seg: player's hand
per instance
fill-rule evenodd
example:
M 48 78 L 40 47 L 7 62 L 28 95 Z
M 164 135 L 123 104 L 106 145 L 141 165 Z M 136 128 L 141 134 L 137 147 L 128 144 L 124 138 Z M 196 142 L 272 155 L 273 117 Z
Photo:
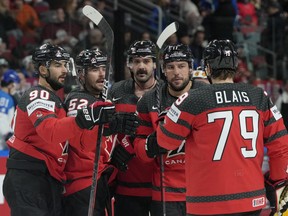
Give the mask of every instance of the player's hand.
M 146 153 L 149 158 L 153 158 L 157 156 L 162 154 L 166 154 L 168 151 L 167 149 L 163 148 L 158 145 L 156 132 L 153 132 L 147 137 L 145 147 Z
M 97 101 L 90 106 L 82 109 L 78 110 L 77 115 L 75 118 L 75 120 L 78 126 L 83 129 L 91 129 L 95 126 L 93 125 L 98 125 L 107 123 L 111 121 L 114 113 L 115 113 L 115 105 L 114 105 L 110 102 Z
M 270 179 L 269 172 L 267 172 L 264 177 L 265 177 L 265 181 L 266 195 L 270 203 L 271 213 L 270 215 L 273 215 L 282 216 L 284 212 L 288 209 L 288 185 L 287 187 L 288 181 L 286 180 L 287 179 L 283 180 L 274 181 Z
M 111 160 L 110 163 L 115 166 L 119 170 L 124 172 L 125 171 L 128 169 L 128 162 L 136 155 L 134 154 L 130 154 L 123 146 L 119 144 L 118 146 L 117 144 L 113 151 L 111 156 Z
M 131 135 L 135 134 L 136 130 L 139 125 L 138 117 L 133 113 L 123 113 L 119 112 L 114 114 L 110 123 L 109 122 L 109 126 L 110 134 L 120 133 L 122 134 Z

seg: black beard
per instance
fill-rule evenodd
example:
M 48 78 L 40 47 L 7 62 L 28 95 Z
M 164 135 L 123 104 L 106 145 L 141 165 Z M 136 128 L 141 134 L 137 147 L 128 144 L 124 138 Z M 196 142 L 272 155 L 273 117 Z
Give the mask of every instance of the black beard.
M 173 85 L 169 84 L 169 85 L 172 90 L 178 92 L 176 91 L 180 91 L 184 90 L 189 83 L 191 79 L 188 79 L 187 81 L 182 84 L 183 85 L 175 88 Z
M 65 86 L 64 85 L 64 84 L 61 83 L 57 81 L 50 78 L 50 76 L 46 78 L 47 83 L 49 83 L 49 84 L 53 90 L 57 91 Z

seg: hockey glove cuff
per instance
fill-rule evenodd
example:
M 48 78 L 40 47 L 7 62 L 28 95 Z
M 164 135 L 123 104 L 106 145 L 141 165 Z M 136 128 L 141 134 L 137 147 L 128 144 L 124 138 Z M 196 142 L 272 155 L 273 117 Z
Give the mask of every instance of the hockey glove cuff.
M 276 213 L 281 216 L 288 208 L 288 191 L 287 180 L 282 180 L 274 181 L 270 179 L 269 172 L 268 172 L 263 176 L 265 177 L 265 181 L 266 195 L 270 203 L 270 207 L 272 212 L 272 215 Z
M 115 113 L 115 106 L 110 102 L 97 101 L 90 106 L 88 107 L 84 107 L 84 108 L 77 111 L 77 115 L 75 118 L 75 120 L 78 126 L 83 129 L 91 129 L 95 126 L 93 125 L 98 125 L 107 123 L 111 121 L 114 113 Z
M 147 137 L 145 147 L 146 153 L 149 158 L 153 158 L 157 156 L 162 154 L 166 154 L 168 151 L 167 149 L 163 148 L 158 145 L 157 140 L 156 132 L 153 132 Z

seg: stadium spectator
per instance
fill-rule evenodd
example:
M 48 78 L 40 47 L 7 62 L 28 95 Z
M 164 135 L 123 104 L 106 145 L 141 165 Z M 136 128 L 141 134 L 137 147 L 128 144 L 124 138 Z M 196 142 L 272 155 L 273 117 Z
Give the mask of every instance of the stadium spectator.
M 254 4 L 251 3 L 250 0 L 238 0 L 237 3 L 238 10 L 238 14 L 240 17 L 239 21 L 241 25 L 248 25 L 257 26 L 258 24 L 258 18 Z
M 14 5 L 15 8 L 13 12 L 15 13 L 15 17 L 17 22 L 18 27 L 22 30 L 23 34 L 28 34 L 35 37 L 35 38 L 38 37 L 38 27 L 40 27 L 40 21 L 36 12 L 30 5 L 26 3 L 22 0 L 15 0 Z
M 56 12 L 56 19 L 54 23 L 47 23 L 43 28 L 41 35 L 41 41 L 49 42 L 54 44 L 55 45 L 59 45 L 72 52 L 72 48 L 78 41 L 77 37 L 78 38 L 80 31 L 81 33 L 82 28 L 80 25 L 74 22 L 70 22 L 66 20 L 66 17 L 63 9 L 62 8 L 58 8 L 55 12 Z

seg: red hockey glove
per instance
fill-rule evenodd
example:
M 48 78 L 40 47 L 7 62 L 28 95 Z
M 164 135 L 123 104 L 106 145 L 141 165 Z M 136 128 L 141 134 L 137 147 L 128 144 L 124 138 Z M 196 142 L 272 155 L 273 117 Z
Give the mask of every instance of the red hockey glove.
M 94 125 L 98 125 L 107 123 L 111 121 L 112 117 L 115 112 L 115 106 L 110 102 L 97 101 L 90 106 L 82 109 L 78 110 L 77 115 L 75 118 L 75 120 L 78 126 L 83 129 L 92 129 Z
M 274 215 L 276 212 L 278 216 L 282 216 L 284 212 L 288 209 L 288 188 L 287 184 L 288 184 L 287 180 L 282 180 L 274 181 L 270 179 L 269 172 L 268 172 L 263 176 L 265 177 L 265 181 L 266 195 L 270 203 L 271 213 L 270 215 Z
M 147 137 L 146 142 L 145 148 L 147 156 L 150 158 L 153 158 L 157 156 L 162 154 L 166 154 L 168 151 L 168 150 L 159 146 L 157 142 L 157 137 L 156 132 L 153 132 Z

